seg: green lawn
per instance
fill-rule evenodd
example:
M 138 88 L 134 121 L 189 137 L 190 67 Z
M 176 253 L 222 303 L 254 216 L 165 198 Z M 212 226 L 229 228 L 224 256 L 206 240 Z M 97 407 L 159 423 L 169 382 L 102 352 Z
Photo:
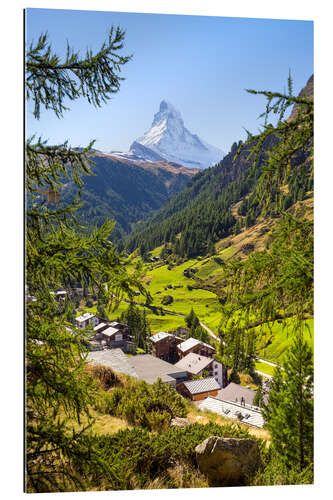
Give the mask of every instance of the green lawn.
M 200 261 L 197 259 L 193 259 L 169 270 L 167 265 L 148 271 L 145 280 L 153 299 L 152 305 L 187 315 L 193 306 L 195 312 L 201 320 L 216 332 L 220 319 L 220 305 L 215 294 L 209 291 L 201 289 L 189 289 L 188 286 L 195 286 L 196 282 L 191 278 L 186 278 L 183 273 L 185 269 L 197 267 L 208 260 Z M 159 324 L 164 325 L 169 323 L 171 318 L 171 324 L 185 325 L 183 318 L 174 318 L 168 315 L 168 321 L 163 317 L 154 317 L 154 330 Z M 167 295 L 173 296 L 173 302 L 166 306 L 162 306 L 162 298 Z M 144 302 L 144 298 L 137 297 L 135 300 Z
M 258 370 L 268 375 L 269 375 L 273 376 L 275 368 L 272 366 L 263 362 L 256 362 L 255 365 L 256 370 Z

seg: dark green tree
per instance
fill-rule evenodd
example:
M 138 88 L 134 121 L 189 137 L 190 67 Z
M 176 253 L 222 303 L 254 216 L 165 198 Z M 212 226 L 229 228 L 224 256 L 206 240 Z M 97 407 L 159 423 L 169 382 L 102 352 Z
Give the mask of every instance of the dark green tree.
M 116 253 L 108 238 L 114 224 L 108 220 L 98 229 L 93 229 L 85 236 L 77 232 L 74 212 L 81 205 L 76 198 L 71 205 L 60 208 L 56 207 L 63 185 L 71 179 L 79 188 L 82 184 L 81 177 L 90 173 L 90 154 L 93 143 L 82 149 L 71 149 L 67 143 L 51 146 L 41 139 L 31 137 L 26 141 L 25 156 L 25 173 L 27 205 L 26 214 L 26 283 L 30 294 L 38 300 L 26 304 L 26 340 L 25 344 L 26 370 L 26 490 L 32 492 L 64 491 L 88 488 L 90 472 L 99 472 L 109 478 L 113 471 L 106 467 L 88 431 L 92 421 L 89 410 L 95 396 L 94 385 L 86 370 L 86 343 L 88 332 L 77 330 L 68 320 L 68 316 L 54 299 L 51 292 L 60 288 L 65 289 L 70 297 L 73 293 L 73 283 L 80 283 L 97 296 L 104 307 L 110 310 L 122 295 L 133 296 L 135 288 L 145 293 L 137 272 L 129 274 L 126 268 L 127 259 Z M 67 109 L 65 103 L 83 97 L 97 107 L 108 100 L 119 88 L 121 79 L 119 72 L 130 57 L 118 55 L 123 46 L 124 32 L 119 28 L 110 30 L 109 39 L 95 55 L 89 50 L 83 59 L 68 46 L 64 61 L 53 51 L 46 34 L 40 36 L 36 43 L 31 43 L 26 52 L 26 98 L 32 102 L 34 115 L 38 119 L 43 109 L 52 111 L 60 118 Z M 81 420 L 83 414 L 88 417 L 88 426 L 83 426 Z M 76 421 L 78 427 L 68 424 L 68 418 Z
M 301 471 L 313 463 L 313 429 L 314 425 L 313 418 L 313 352 L 305 341 L 299 329 L 281 368 L 276 369 L 269 395 L 269 401 L 263 412 L 264 416 L 267 421 L 266 425 L 271 434 L 273 447 L 287 467 Z

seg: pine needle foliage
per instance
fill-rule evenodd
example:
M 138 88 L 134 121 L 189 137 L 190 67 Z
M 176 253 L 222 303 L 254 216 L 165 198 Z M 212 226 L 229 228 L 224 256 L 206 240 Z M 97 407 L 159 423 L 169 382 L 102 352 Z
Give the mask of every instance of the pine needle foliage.
M 292 96 L 292 79 L 288 78 L 288 94 L 264 91 L 248 91 L 253 94 L 265 95 L 267 99 L 264 130 L 256 136 L 250 134 L 244 146 L 251 146 L 249 156 L 253 161 L 253 172 L 258 168 L 258 161 L 267 137 L 274 135 L 277 139 L 266 153 L 255 195 L 264 208 L 268 206 L 273 195 L 276 201 L 278 221 L 272 233 L 270 247 L 265 251 L 253 253 L 244 261 L 233 260 L 224 266 L 225 303 L 220 327 L 222 341 L 228 332 L 227 349 L 232 347 L 232 339 L 238 339 L 240 330 L 244 337 L 256 334 L 253 327 L 262 324 L 272 326 L 277 319 L 294 318 L 292 333 L 294 340 L 284 365 L 285 369 L 276 371 L 267 409 L 266 416 L 274 447 L 285 467 L 301 471 L 312 464 L 313 456 L 313 370 L 311 350 L 304 341 L 305 318 L 313 315 L 313 222 L 286 211 L 279 202 L 282 198 L 282 187 L 295 172 L 306 169 L 309 175 L 313 177 L 313 100 L 303 95 L 296 97 Z M 279 115 L 277 125 L 266 124 L 271 113 Z M 289 106 L 294 106 L 294 111 L 288 119 L 283 118 Z
M 84 58 L 67 43 L 66 57 L 62 62 L 59 55 L 54 52 L 51 45 L 48 41 L 48 33 L 42 33 L 36 42 L 31 42 L 26 53 L 26 67 L 27 71 L 26 84 L 27 98 L 32 100 L 34 104 L 34 116 L 39 119 L 41 107 L 54 111 L 57 116 L 61 117 L 64 111 L 68 110 L 64 103 L 65 99 L 72 101 L 84 96 L 90 104 L 99 107 L 110 99 L 111 95 L 119 91 L 122 78 L 118 75 L 122 66 L 128 62 L 132 56 L 125 56 L 118 54 L 124 45 L 125 31 L 117 27 L 115 30 L 112 26 L 109 34 L 108 41 L 104 43 L 98 52 L 94 53 L 88 48 Z
M 283 369 L 277 368 L 275 373 L 269 398 L 269 404 L 264 407 L 263 413 L 267 423 L 267 428 L 271 432 L 273 449 L 279 456 L 281 461 L 289 468 L 293 468 L 299 472 L 313 465 L 313 409 L 314 405 L 313 398 L 313 369 L 312 352 L 303 338 L 302 326 L 300 324 L 292 345 L 283 363 Z
M 256 192 L 258 199 L 266 205 L 270 202 L 269 194 L 273 193 L 282 200 L 281 186 L 287 182 L 294 169 L 301 170 L 305 165 L 313 177 L 313 143 L 314 121 L 314 103 L 313 98 L 309 98 L 304 95 L 294 96 L 291 76 L 289 73 L 288 84 L 288 93 L 265 91 L 247 90 L 250 94 L 266 96 L 266 110 L 259 116 L 265 119 L 262 131 L 258 135 L 254 135 L 247 131 L 248 135 L 247 141 L 238 148 L 236 158 L 245 148 L 251 146 L 247 159 L 252 159 L 254 172 L 258 167 L 265 142 L 272 135 L 277 139 L 275 145 L 271 147 L 264 163 Z M 275 126 L 268 122 L 270 115 L 278 115 L 278 121 Z M 286 113 L 293 106 L 293 114 L 286 120 Z
M 131 274 L 127 271 L 128 260 L 122 255 L 118 255 L 108 239 L 114 223 L 107 220 L 100 229 L 94 229 L 84 237 L 76 223 L 75 212 L 80 205 L 79 196 L 68 206 L 56 207 L 52 201 L 44 199 L 41 193 L 61 193 L 62 187 L 70 178 L 78 187 L 82 187 L 82 176 L 91 173 L 90 154 L 93 142 L 83 149 L 70 148 L 67 143 L 51 146 L 40 138 L 30 137 L 26 143 L 25 159 L 26 189 L 26 283 L 28 294 L 36 299 L 26 303 L 26 488 L 29 492 L 70 491 L 88 489 L 91 470 L 98 471 L 107 478 L 112 478 L 112 467 L 103 461 L 89 429 L 92 421 L 89 410 L 95 400 L 97 388 L 86 368 L 87 340 L 90 332 L 76 329 L 73 325 L 73 296 L 76 286 L 84 286 L 98 296 L 99 303 L 108 309 L 114 307 L 122 294 L 133 298 L 135 289 L 146 295 L 140 280 L 140 269 Z M 52 111 L 60 118 L 66 109 L 65 100 L 72 101 L 82 96 L 97 107 L 108 100 L 120 87 L 119 69 L 131 58 L 117 53 L 123 47 L 124 31 L 112 28 L 108 40 L 95 55 L 89 50 L 84 58 L 68 46 L 66 58 L 64 62 L 53 52 L 45 34 L 41 35 L 37 43 L 31 44 L 26 53 L 26 97 L 33 102 L 35 118 L 39 118 L 42 109 Z M 56 301 L 53 294 L 59 287 L 67 292 L 66 300 Z M 74 419 L 80 426 L 75 428 L 69 425 L 69 419 Z M 86 427 L 81 424 L 82 414 L 88 417 Z

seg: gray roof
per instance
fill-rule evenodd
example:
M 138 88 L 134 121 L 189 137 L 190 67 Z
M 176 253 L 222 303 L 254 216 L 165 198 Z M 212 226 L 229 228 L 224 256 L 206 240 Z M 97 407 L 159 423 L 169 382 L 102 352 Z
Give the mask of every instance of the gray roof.
M 110 326 L 111 327 L 106 328 L 102 333 L 103 333 L 103 335 L 111 336 L 115 334 L 120 331 L 119 328 L 115 328 Z
M 138 378 L 137 374 L 131 362 L 131 358 L 126 356 L 121 349 L 117 348 L 108 350 L 96 351 L 89 352 L 88 357 L 88 362 L 91 362 L 95 364 L 101 364 L 109 367 L 113 369 L 117 372 L 122 373 Z
M 199 344 L 208 348 L 215 350 L 213 347 L 199 340 L 193 338 L 189 338 L 183 342 L 178 346 L 182 352 L 185 352 L 195 346 Z
M 202 410 L 207 410 L 220 415 L 224 417 L 229 418 L 240 421 L 245 424 L 252 426 L 259 427 L 263 427 L 264 423 L 264 419 L 260 410 L 255 408 L 248 405 L 244 407 L 237 403 L 228 402 L 217 399 L 216 397 L 208 396 L 205 400 L 199 403 L 198 407 Z
M 166 332 L 158 332 L 158 333 L 150 337 L 150 340 L 153 342 L 157 342 L 161 340 L 170 336 L 171 336 L 171 334 Z
M 149 383 L 154 383 L 159 377 L 165 382 L 175 382 L 175 378 L 180 378 L 186 376 L 186 372 L 167 362 L 163 360 L 153 356 L 149 354 L 144 354 L 142 355 L 138 355 L 131 357 L 131 362 L 137 374 L 138 378 L 142 379 Z
M 120 348 L 100 351 L 93 351 L 88 354 L 88 361 L 95 363 L 102 364 L 110 367 L 116 371 L 122 373 L 144 380 L 149 383 L 153 383 L 159 378 L 168 383 L 176 383 L 176 378 L 180 378 L 187 375 L 183 370 L 178 369 L 171 364 L 158 358 L 152 356 L 148 354 L 127 357 Z
M 209 378 L 200 379 L 189 381 L 184 382 L 184 385 L 191 394 L 197 394 L 221 389 L 221 387 L 215 379 L 214 377 L 207 377 Z
M 106 323 L 102 322 L 100 323 L 92 329 L 95 331 L 99 331 L 98 330 L 106 327 L 107 325 Z
M 245 404 L 252 405 L 256 392 L 255 390 L 247 389 L 233 382 L 232 382 L 223 389 L 218 393 L 217 398 L 221 400 L 240 403 L 242 396 L 245 400 Z
M 185 357 L 178 361 L 175 365 L 179 368 L 183 369 L 190 373 L 194 374 L 198 374 L 213 362 L 212 358 L 210 358 L 190 352 Z

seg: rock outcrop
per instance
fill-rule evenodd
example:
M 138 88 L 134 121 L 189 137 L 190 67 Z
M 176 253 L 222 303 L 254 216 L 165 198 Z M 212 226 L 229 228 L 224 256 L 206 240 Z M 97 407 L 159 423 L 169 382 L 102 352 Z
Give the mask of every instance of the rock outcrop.
M 174 417 L 171 421 L 170 426 L 172 426 L 182 428 L 187 427 L 185 426 L 190 425 L 190 423 L 188 419 L 179 417 Z
M 257 442 L 253 439 L 222 438 L 215 436 L 211 436 L 196 447 L 196 457 L 199 469 L 202 473 L 206 475 L 211 486 L 235 486 L 247 484 L 250 477 L 253 476 L 260 466 L 260 454 Z

